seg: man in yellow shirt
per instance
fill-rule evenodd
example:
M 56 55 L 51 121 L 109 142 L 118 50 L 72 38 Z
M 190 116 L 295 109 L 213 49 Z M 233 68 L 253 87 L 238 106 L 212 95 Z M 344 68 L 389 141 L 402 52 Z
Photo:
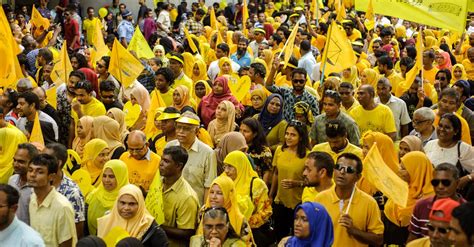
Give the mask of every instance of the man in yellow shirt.
M 438 70 L 434 65 L 433 67 L 433 63 L 435 59 L 435 55 L 433 51 L 432 50 L 428 50 L 424 52 L 423 53 L 423 77 L 424 81 L 427 81 L 433 85 L 435 81 L 436 73 L 437 75 Z
M 94 17 L 94 8 L 92 7 L 88 7 L 87 10 L 87 17 L 83 22 L 83 32 L 85 37 L 86 35 L 87 44 L 90 45 L 94 45 L 94 41 L 95 31 L 96 22 L 98 22 L 102 29 L 102 26 L 100 20 L 96 17 Z
M 175 88 L 178 86 L 182 85 L 186 86 L 189 90 L 190 94 L 188 95 L 192 95 L 193 87 L 193 82 L 184 72 L 184 59 L 182 55 L 177 53 L 171 53 L 169 57 L 169 68 L 173 71 L 174 77 L 174 82 L 173 87 Z
M 344 82 L 339 85 L 339 91 L 338 91 L 341 97 L 341 102 L 342 108 L 341 106 L 341 111 L 348 114 L 351 110 L 360 105 L 359 103 L 354 97 L 355 92 L 354 91 L 354 87 L 351 83 L 347 82 Z
M 131 132 L 128 136 L 127 145 L 128 143 L 128 151 L 122 154 L 120 158 L 123 162 L 127 164 L 129 176 L 129 182 L 138 186 L 148 192 L 149 187 L 152 182 L 154 177 L 157 176 L 159 177 L 159 165 L 161 158 L 160 156 L 152 152 L 149 148 L 149 143 L 147 142 L 146 135 L 141 131 L 136 130 Z
M 395 93 L 400 83 L 405 80 L 399 73 L 394 70 L 393 69 L 394 65 L 393 62 L 389 56 L 383 56 L 378 59 L 378 69 L 381 75 L 382 73 L 386 79 L 387 78 L 390 82 L 392 88 L 391 93 Z
M 332 178 L 334 166 L 334 162 L 331 156 L 324 152 L 317 152 L 313 152 L 309 153 L 305 162 L 303 173 L 304 183 L 305 188 L 304 188 L 302 196 L 302 202 L 312 202 L 315 198 L 318 193 L 326 190 L 332 187 L 333 183 Z
M 361 39 L 362 37 L 360 30 L 354 29 L 355 26 L 352 20 L 348 19 L 342 21 L 344 29 L 348 39 L 352 42 L 358 39 Z
M 333 246 L 346 246 L 355 247 L 372 245 L 377 246 L 382 245 L 383 239 L 384 226 L 381 219 L 381 214 L 377 204 L 374 198 L 357 188 L 356 183 L 361 178 L 362 168 L 362 161 L 356 155 L 349 153 L 344 153 L 339 157 L 335 166 L 334 173 L 335 186 L 327 190 L 320 193 L 316 196 L 315 201 L 321 204 L 325 207 L 332 219 L 334 230 L 334 241 Z
M 71 111 L 71 116 L 75 122 L 72 123 L 76 124 L 78 120 L 84 116 L 92 116 L 92 117 L 105 115 L 106 111 L 105 107 L 102 102 L 101 102 L 92 96 L 93 88 L 91 82 L 86 80 L 78 82 L 75 86 L 75 90 L 76 98 L 72 100 L 71 106 L 72 110 Z

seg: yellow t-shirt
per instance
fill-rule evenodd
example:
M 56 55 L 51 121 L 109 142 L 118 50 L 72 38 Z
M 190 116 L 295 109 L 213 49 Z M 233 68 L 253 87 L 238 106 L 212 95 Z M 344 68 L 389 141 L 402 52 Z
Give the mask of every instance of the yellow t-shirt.
M 383 234 L 384 230 L 384 226 L 381 219 L 381 214 L 378 205 L 374 198 L 362 191 L 356 188 L 354 194 L 350 209 L 348 213 L 352 220 L 354 227 L 363 231 L 378 234 Z M 338 221 L 341 216 L 341 212 L 345 212 L 348 206 L 349 200 L 344 200 L 344 204 L 342 210 L 340 208 L 340 200 L 337 195 L 334 188 L 321 192 L 316 196 L 315 201 L 323 205 L 331 217 L 334 228 L 334 241 L 333 246 L 365 247 L 369 245 L 360 242 L 348 234 L 347 229 L 339 224 Z
M 382 104 L 378 104 L 373 110 L 368 111 L 364 109 L 361 105 L 354 108 L 349 114 L 355 121 L 359 127 L 361 135 L 369 130 L 375 131 L 387 134 L 392 133 L 397 131 L 395 123 L 394 117 L 389 107 Z
M 83 30 L 87 32 L 86 33 L 87 42 L 89 45 L 93 45 L 94 41 L 95 32 L 95 28 L 96 22 L 98 22 L 102 29 L 102 25 L 100 21 L 97 17 L 95 17 L 91 20 L 88 18 L 84 19 L 83 24 Z
M 182 85 L 186 86 L 189 90 L 189 95 L 194 95 L 192 94 L 193 90 L 193 83 L 192 79 L 191 79 L 183 73 L 181 78 L 176 78 L 172 87 L 175 88 L 178 86 Z
M 172 106 L 173 104 L 173 95 L 174 89 L 170 87 L 168 91 L 169 92 L 164 93 L 164 94 L 159 91 L 160 90 L 154 89 L 150 95 L 152 96 L 150 97 L 154 97 L 155 91 L 160 95 L 164 102 L 166 106 Z M 153 100 L 154 99 L 150 100 L 153 101 Z
M 85 105 L 81 104 L 81 109 L 84 116 L 92 116 L 92 117 L 105 115 L 106 111 L 105 107 L 102 102 L 93 97 L 91 101 Z M 76 125 L 77 127 L 78 116 L 76 112 L 77 111 L 71 110 L 71 117 L 73 118 Z M 75 97 L 72 102 L 77 101 Z
M 348 141 L 348 145 L 341 151 L 338 153 L 334 152 L 331 148 L 328 142 L 326 142 L 315 145 L 311 151 L 313 152 L 316 151 L 324 152 L 328 153 L 333 159 L 335 163 L 336 162 L 339 156 L 344 153 L 352 153 L 358 156 L 358 157 L 362 159 L 363 158 L 362 149 L 352 144 Z
M 149 150 L 149 155 L 148 159 L 137 160 L 130 156 L 130 154 L 128 151 L 122 154 L 120 158 L 126 164 L 128 168 L 129 176 L 129 183 L 142 187 L 147 191 L 155 176 L 159 176 L 159 164 L 161 160 L 161 157 Z
M 302 195 L 302 203 L 307 202 L 315 202 L 315 199 L 319 192 L 314 188 L 316 187 L 304 187 Z
M 360 106 L 360 103 L 355 99 L 354 98 L 354 102 L 351 107 L 347 109 L 342 105 L 341 106 L 340 110 L 345 113 L 348 114 L 355 108 L 358 106 Z
M 397 88 L 398 88 L 399 83 L 405 80 L 401 75 L 402 74 L 396 73 L 398 72 L 393 71 L 393 73 L 389 76 L 386 78 L 390 81 L 392 88 L 391 92 L 394 93 L 395 93 Z
M 424 80 L 428 80 L 431 84 L 434 84 L 435 80 L 436 74 L 438 71 L 439 70 L 435 67 L 434 67 L 430 70 L 425 70 L 423 67 L 423 78 Z
M 467 76 L 469 80 L 474 80 L 474 64 L 469 61 L 468 59 L 464 59 L 462 62 L 462 64 L 464 67 L 466 71 Z

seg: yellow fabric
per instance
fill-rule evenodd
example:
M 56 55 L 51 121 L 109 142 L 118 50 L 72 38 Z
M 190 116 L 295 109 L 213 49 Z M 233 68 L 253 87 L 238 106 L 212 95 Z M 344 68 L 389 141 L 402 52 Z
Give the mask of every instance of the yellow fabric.
M 354 65 L 349 68 L 350 70 L 350 75 L 349 77 L 345 77 L 343 76 L 341 80 L 342 82 L 346 82 L 350 83 L 355 87 L 353 88 L 358 88 L 360 84 L 360 80 L 358 76 L 358 74 L 357 67 Z
M 396 132 L 395 120 L 391 111 L 386 105 L 378 104 L 375 109 L 368 111 L 366 110 L 360 105 L 355 108 L 349 112 L 350 116 L 354 119 L 359 127 L 360 133 L 362 134 L 369 130 L 382 132 L 386 134 L 389 133 Z
M 451 85 L 455 83 L 456 81 L 461 80 L 468 80 L 468 77 L 465 69 L 463 65 L 459 63 L 456 63 L 452 68 L 453 77 L 452 78 L 450 83 Z M 462 73 L 461 77 L 459 78 L 455 78 L 454 75 L 454 71 L 457 69 L 461 69 Z
M 139 26 L 137 25 L 133 34 L 132 38 L 129 43 L 127 49 L 129 51 L 134 51 L 136 55 L 136 57 L 140 59 L 143 58 L 150 59 L 155 57 L 154 53 L 151 49 L 147 42 L 147 41 L 140 30 Z
M 209 84 L 206 80 L 197 80 L 199 81 L 193 80 L 194 81 L 193 85 L 193 89 L 192 96 L 198 106 L 202 98 L 197 97 L 196 93 L 195 95 L 195 90 L 196 86 L 198 83 L 202 83 L 204 86 L 206 91 L 205 96 L 206 96 L 211 93 L 212 89 Z M 205 73 L 206 75 L 207 78 L 207 73 Z
M 286 47 L 284 53 L 284 67 L 285 69 L 287 65 L 295 49 L 294 41 L 296 37 L 299 25 L 299 22 L 297 22 L 289 36 L 286 42 Z
M 142 187 L 145 191 L 149 191 L 149 187 L 152 182 L 155 175 L 159 175 L 159 164 L 162 158 L 150 150 L 149 149 L 150 155 L 150 160 L 145 159 L 141 160 L 137 160 L 130 156 L 130 153 L 127 151 L 121 155 L 120 160 L 124 161 L 127 165 L 129 173 L 129 180 L 131 184 Z
M 84 117 L 85 116 L 89 116 L 93 117 L 102 116 L 106 114 L 106 110 L 105 107 L 102 102 L 93 97 L 92 97 L 90 102 L 86 104 L 81 104 L 81 109 Z M 79 120 L 76 111 L 72 110 L 71 111 L 71 116 L 74 120 L 74 121 L 77 126 L 77 121 Z M 76 97 L 75 99 L 74 97 L 73 102 L 77 101 Z
M 87 196 L 86 200 L 86 204 L 88 204 L 87 221 L 90 234 L 95 235 L 97 234 L 97 219 L 105 215 L 105 213 L 111 209 L 118 195 L 121 188 L 129 183 L 128 178 L 128 171 L 125 163 L 119 160 L 110 160 L 103 166 L 101 177 L 106 169 L 111 169 L 115 177 L 116 182 L 117 186 L 111 191 L 107 191 L 104 187 L 102 183 Z
M 18 144 L 27 142 L 26 136 L 18 129 L 16 127 L 10 128 L 6 127 L 4 128 L 0 128 L 0 183 L 7 183 L 9 178 L 13 172 L 13 158 L 16 152 Z
M 388 200 L 385 206 L 384 213 L 390 221 L 398 226 L 405 227 L 409 225 L 412 213 L 417 201 L 417 200 L 434 195 L 434 190 L 431 181 L 433 177 L 433 167 L 428 157 L 423 152 L 417 151 L 413 151 L 408 153 L 401 158 L 401 161 L 409 175 L 409 189 L 407 207 L 401 207 L 395 204 L 392 200 Z
M 156 114 L 157 114 L 157 109 L 166 107 L 167 105 L 163 99 L 161 93 L 156 89 L 155 89 L 151 92 L 150 109 L 147 113 L 147 117 L 146 122 L 144 133 L 146 134 L 147 138 L 148 139 L 154 136 L 160 132 L 156 127 L 154 123 Z M 172 95 L 173 89 L 172 91 L 171 89 L 167 91 L 171 93 L 171 97 Z M 171 101 L 169 105 L 171 105 L 173 101 Z
M 470 145 L 472 144 L 471 142 L 470 129 L 468 124 L 466 120 L 459 114 L 455 112 L 453 113 L 458 117 L 461 122 L 461 140 L 466 143 Z M 435 119 L 433 123 L 434 128 L 435 127 L 438 127 L 440 117 L 438 114 L 438 109 L 434 110 L 435 114 Z
M 389 80 L 392 87 L 391 93 L 395 93 L 397 89 L 399 84 L 403 81 L 405 80 L 400 74 L 395 71 L 393 71 L 393 73 L 387 77 L 385 77 Z
M 40 12 L 33 6 L 32 8 L 32 12 L 30 21 L 32 25 L 36 26 L 38 28 L 42 27 L 44 30 L 48 29 L 50 25 L 50 21 L 46 18 L 42 16 Z
M 464 67 L 466 71 L 467 76 L 469 80 L 474 80 L 474 64 L 469 61 L 469 59 L 464 59 L 462 62 L 462 64 Z
M 56 87 L 64 83 L 68 82 L 69 75 L 73 70 L 68 54 L 67 49 L 67 44 L 66 40 L 65 40 L 61 49 L 60 53 L 59 60 L 54 66 L 52 71 L 50 75 L 51 79 L 54 83 Z M 54 94 L 51 96 L 56 97 L 56 95 Z M 56 102 L 56 98 L 52 99 Z
M 197 135 L 197 138 L 202 142 L 212 148 L 214 148 L 214 145 L 211 137 L 209 133 L 206 129 L 202 128 L 199 128 Z
M 84 153 L 82 159 L 82 164 L 84 168 L 84 169 L 88 171 L 91 177 L 91 181 L 96 188 L 101 182 L 100 176 L 102 172 L 102 168 L 98 167 L 94 164 L 95 159 L 98 157 L 99 153 L 103 151 L 106 148 L 108 148 L 108 144 L 104 140 L 96 138 L 89 141 L 84 147 Z
M 227 114 L 227 118 L 225 119 L 220 119 L 216 117 L 215 119 L 210 122 L 207 129 L 213 141 L 214 145 L 217 145 L 225 134 L 235 130 L 236 125 L 235 122 L 235 107 L 233 103 L 229 101 L 225 100 L 218 104 L 224 104 Z
M 35 116 L 33 127 L 29 138 L 29 142 L 34 143 L 38 143 L 44 146 L 44 140 L 42 132 L 39 118 L 38 113 L 38 111 L 36 111 Z
M 185 52 L 181 54 L 183 56 L 184 60 L 183 72 L 184 72 L 186 76 L 191 77 L 193 76 L 193 66 L 196 60 L 192 54 L 188 52 Z
M 399 167 L 398 159 L 398 155 L 395 149 L 395 145 L 390 137 L 380 132 L 368 131 L 362 135 L 362 139 L 363 145 L 368 146 L 369 150 L 375 143 L 378 148 L 386 165 L 390 168 L 393 172 L 398 173 Z
M 109 109 L 107 113 L 109 115 L 110 113 L 113 117 L 113 119 L 119 123 L 119 127 L 120 139 L 122 142 L 124 141 L 129 132 L 127 129 L 127 127 L 125 121 L 125 113 L 121 110 L 118 108 L 114 107 L 110 109 Z
M 307 202 L 315 202 L 315 199 L 319 192 L 314 188 L 316 187 L 305 187 L 303 190 L 302 196 L 301 201 L 302 199 L 302 203 Z
M 145 202 L 146 207 L 159 225 L 163 224 L 165 220 L 165 217 L 163 211 L 163 194 L 162 192 L 163 188 L 161 178 L 159 171 L 158 169 L 157 172 L 152 181 L 149 187 L 149 189 Z
M 439 70 L 434 66 L 431 70 L 425 70 L 423 67 L 423 79 L 426 80 L 427 80 L 433 85 L 435 81 L 436 74 Z
M 372 86 L 372 87 L 377 88 L 377 83 L 379 78 L 378 73 L 374 70 L 370 68 L 365 68 L 362 73 L 365 74 L 366 78 L 366 83 L 364 83 Z M 363 82 L 362 84 L 364 84 Z
M 184 33 L 186 38 L 188 42 L 188 44 L 192 51 L 194 53 L 198 51 L 198 49 L 191 36 L 189 33 L 188 29 L 186 27 L 182 28 L 184 29 Z
M 177 105 L 173 101 L 173 105 L 172 106 L 181 111 L 185 106 L 190 106 L 194 108 L 194 109 L 196 108 L 195 104 L 191 104 L 190 100 L 189 89 L 186 87 L 182 85 L 175 87 L 175 92 L 176 92 L 180 95 L 181 99 L 181 103 Z
M 94 40 L 96 30 L 95 25 L 96 27 L 96 23 L 98 23 L 102 29 L 102 25 L 100 19 L 96 17 L 93 17 L 93 19 L 86 18 L 83 20 L 82 27 L 85 32 L 86 30 L 86 39 L 88 44 L 92 46 L 93 45 L 95 45 Z
M 362 229 L 365 231 L 377 234 L 383 234 L 384 226 L 382 222 L 379 208 L 375 200 L 369 195 L 356 188 L 354 194 L 350 210 L 348 213 L 352 219 L 353 225 L 356 229 Z M 342 215 L 341 211 L 344 212 L 348 206 L 349 200 L 344 200 L 343 210 L 340 209 L 340 200 L 337 195 L 334 188 L 327 190 L 319 193 L 316 197 L 315 201 L 323 205 L 331 217 L 334 228 L 334 241 L 333 246 L 367 247 L 367 245 L 358 241 L 348 233 L 347 229 L 337 222 Z
M 192 89 L 193 81 L 185 74 L 183 74 L 181 78 L 175 78 L 175 80 L 173 86 L 174 88 L 178 86 L 182 85 L 186 86 L 189 90 L 191 92 L 193 92 L 193 87 Z M 165 101 L 166 103 L 166 100 Z
M 112 50 L 108 72 L 114 76 L 118 80 L 122 83 L 123 87 L 126 88 L 130 86 L 141 73 L 143 71 L 144 67 L 139 60 L 132 55 L 128 50 L 124 48 L 120 42 L 115 38 Z
M 223 72 L 223 67 L 224 63 L 228 63 L 230 66 L 230 70 L 227 74 L 226 72 L 227 75 L 232 75 L 234 72 L 231 65 L 232 64 L 230 58 L 226 57 L 223 57 L 219 59 L 218 63 L 219 71 L 220 69 L 218 76 L 222 76 L 226 73 Z
M 356 64 L 357 60 L 353 50 L 351 44 L 346 35 L 344 31 L 339 28 L 335 22 L 333 22 L 330 27 L 329 33 L 330 33 L 328 42 L 326 42 L 325 51 L 322 56 L 322 64 L 325 64 L 326 66 L 324 74 L 327 76 L 331 73 L 336 72 L 338 73 L 343 71 L 344 69 L 349 68 Z
M 129 184 L 122 187 L 119 191 L 116 202 L 115 202 L 113 207 L 111 213 L 105 216 L 98 219 L 98 237 L 102 238 L 108 234 L 111 229 L 118 226 L 122 228 L 128 232 L 132 238 L 134 237 L 140 240 L 152 224 L 154 219 L 145 207 L 144 197 L 140 189 L 134 185 Z M 118 199 L 125 194 L 132 196 L 136 200 L 138 204 L 138 210 L 134 217 L 127 220 L 121 217 L 118 210 Z
M 362 149 L 348 142 L 347 146 L 342 150 L 337 153 L 332 150 L 328 142 L 324 142 L 326 143 L 322 143 L 315 145 L 311 151 L 313 152 L 316 151 L 324 152 L 328 153 L 333 159 L 335 163 L 336 162 L 339 156 L 344 153 L 351 153 L 356 155 L 360 158 L 362 159 L 363 157 Z
M 9 87 L 12 88 L 16 88 L 16 82 L 21 78 L 25 77 L 22 72 L 21 68 L 19 64 L 17 56 L 21 51 L 18 44 L 17 44 L 10 28 L 10 25 L 2 9 L 0 12 L 0 32 L 2 35 L 0 50 L 0 54 L 2 54 L 2 59 L 0 63 L 0 86 L 5 88 Z
M 405 246 L 408 247 L 431 247 L 431 242 L 429 236 L 424 237 L 419 239 L 416 239 L 410 242 Z
M 193 66 L 193 71 L 195 66 L 197 65 L 199 69 L 199 75 L 195 75 L 193 72 L 191 78 L 193 81 L 195 83 L 200 80 L 207 80 L 208 78 L 205 61 L 200 59 L 196 59 Z
M 91 62 L 93 66 L 104 56 L 110 55 L 110 50 L 106 44 L 105 44 L 102 32 L 102 26 L 100 22 L 96 22 L 95 25 L 95 29 L 94 36 L 93 41 L 94 39 L 94 47 L 91 51 Z

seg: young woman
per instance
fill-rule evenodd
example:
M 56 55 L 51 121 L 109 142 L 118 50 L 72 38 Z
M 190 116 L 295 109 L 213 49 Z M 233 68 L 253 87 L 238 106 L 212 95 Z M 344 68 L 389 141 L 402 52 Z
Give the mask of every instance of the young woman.
M 107 144 L 104 140 L 95 138 L 91 140 L 85 145 L 84 150 L 84 154 L 82 160 L 82 167 L 90 174 L 92 185 L 97 188 L 101 181 L 100 176 L 103 169 L 104 165 L 109 159 L 109 149 Z
M 455 83 L 456 81 L 461 80 L 468 80 L 467 74 L 465 69 L 463 65 L 461 64 L 455 64 L 452 68 L 452 72 L 453 76 L 450 83 L 451 85 Z
M 191 78 L 194 82 L 201 80 L 207 80 L 208 78 L 206 67 L 207 67 L 205 63 L 202 59 L 196 59 L 193 66 L 193 72 Z
M 178 86 L 177 86 L 173 92 L 173 107 L 183 112 L 187 110 L 191 110 L 194 112 L 195 107 L 196 107 L 195 103 L 191 102 L 191 99 L 189 94 L 189 90 L 186 86 L 182 85 Z
M 87 211 L 87 218 L 88 230 L 91 235 L 97 235 L 97 219 L 105 215 L 105 213 L 111 209 L 117 198 L 120 189 L 129 183 L 128 176 L 128 169 L 125 163 L 119 160 L 110 160 L 103 166 L 101 177 L 100 176 L 101 182 L 98 187 L 89 194 L 86 199 Z
M 274 212 L 275 230 L 278 241 L 289 234 L 293 220 L 293 212 L 296 206 L 300 203 L 304 184 L 302 174 L 303 173 L 305 157 L 309 151 L 309 142 L 306 125 L 298 121 L 292 121 L 287 125 L 285 132 L 285 140 L 284 144 L 276 149 L 273 160 L 273 165 L 274 169 L 271 189 L 269 195 L 274 201 L 273 210 Z
M 221 140 L 222 136 L 228 133 L 237 129 L 238 127 L 235 121 L 235 108 L 232 102 L 225 100 L 218 104 L 215 115 L 216 118 L 210 122 L 207 129 L 212 139 L 215 147 L 217 146 Z
M 92 136 L 92 127 L 93 117 L 87 116 L 83 116 L 78 122 L 76 131 L 77 135 L 74 139 L 73 143 L 72 144 L 72 149 L 78 153 L 81 158 L 82 158 L 84 151 L 84 146 L 91 140 Z
M 93 124 L 93 130 L 94 138 L 98 138 L 104 140 L 108 145 L 109 151 L 109 155 L 110 159 L 118 159 L 121 155 L 121 154 L 125 152 L 125 148 L 120 139 L 120 126 L 118 122 L 111 118 L 107 116 L 100 116 L 94 117 Z
M 219 63 L 218 63 L 220 71 L 219 74 L 219 76 L 228 75 L 232 75 L 236 73 L 232 70 L 231 60 L 227 57 L 223 57 L 219 59 Z
M 287 123 L 283 118 L 283 98 L 278 94 L 271 94 L 266 100 L 262 110 L 259 114 L 254 116 L 260 122 L 262 126 L 269 146 L 272 151 L 275 151 L 278 146 L 283 144 L 285 139 L 285 131 Z

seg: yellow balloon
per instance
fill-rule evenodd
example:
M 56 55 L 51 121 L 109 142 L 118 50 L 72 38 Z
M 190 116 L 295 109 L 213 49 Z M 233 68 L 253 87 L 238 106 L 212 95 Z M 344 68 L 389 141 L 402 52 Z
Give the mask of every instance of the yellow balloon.
M 108 14 L 108 10 L 105 8 L 103 7 L 99 9 L 99 15 L 102 19 L 103 18 Z

